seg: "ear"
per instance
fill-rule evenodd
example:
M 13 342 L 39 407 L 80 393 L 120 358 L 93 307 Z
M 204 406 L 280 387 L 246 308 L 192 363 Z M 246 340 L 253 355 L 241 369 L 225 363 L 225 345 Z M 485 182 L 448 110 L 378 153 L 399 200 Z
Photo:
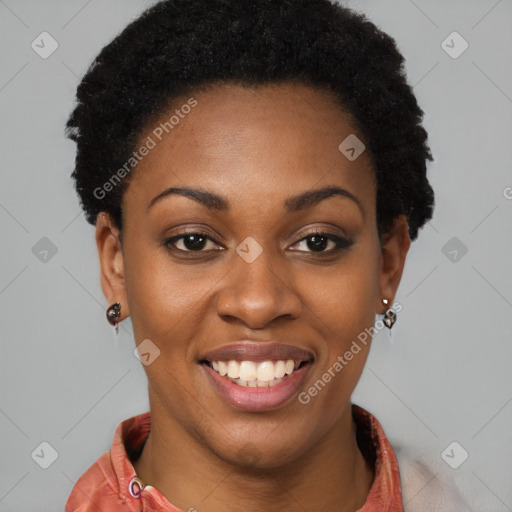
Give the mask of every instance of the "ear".
M 376 312 L 383 313 L 393 304 L 395 295 L 401 279 L 405 263 L 406 256 L 411 243 L 406 215 L 400 215 L 396 220 L 390 232 L 383 235 L 381 242 L 381 267 L 379 279 L 379 288 L 380 294 L 376 308 Z M 382 298 L 388 298 L 389 304 L 387 307 L 383 305 Z
M 110 216 L 105 212 L 100 212 L 97 217 L 95 237 L 99 256 L 101 285 L 105 297 L 109 305 L 117 302 L 121 302 L 121 314 L 119 321 L 130 315 L 129 310 L 126 293 L 126 289 L 124 275 L 124 260 L 119 230 Z

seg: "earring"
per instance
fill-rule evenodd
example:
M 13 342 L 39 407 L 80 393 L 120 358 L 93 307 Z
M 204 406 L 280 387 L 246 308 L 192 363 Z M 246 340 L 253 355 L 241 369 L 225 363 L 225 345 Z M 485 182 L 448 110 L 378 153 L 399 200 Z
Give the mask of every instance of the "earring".
M 119 302 L 117 302 L 108 307 L 106 311 L 106 316 L 109 323 L 114 326 L 116 335 L 118 332 L 118 321 L 117 321 L 120 315 L 121 310 L 121 306 Z
M 390 308 L 384 314 L 383 322 L 390 330 L 398 318 L 395 312 Z M 387 306 L 389 302 L 389 300 L 385 298 L 382 299 L 383 304 Z

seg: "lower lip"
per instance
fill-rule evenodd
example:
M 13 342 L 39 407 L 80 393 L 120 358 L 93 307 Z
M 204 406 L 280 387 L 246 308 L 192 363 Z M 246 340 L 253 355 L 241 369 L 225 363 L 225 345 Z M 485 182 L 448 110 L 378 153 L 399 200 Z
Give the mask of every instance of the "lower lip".
M 257 412 L 273 410 L 282 406 L 290 400 L 297 392 L 301 386 L 312 363 L 307 363 L 290 375 L 284 377 L 282 382 L 274 386 L 259 388 L 241 386 L 222 376 L 206 364 L 202 364 L 206 374 L 212 384 L 227 402 L 237 409 L 250 412 Z

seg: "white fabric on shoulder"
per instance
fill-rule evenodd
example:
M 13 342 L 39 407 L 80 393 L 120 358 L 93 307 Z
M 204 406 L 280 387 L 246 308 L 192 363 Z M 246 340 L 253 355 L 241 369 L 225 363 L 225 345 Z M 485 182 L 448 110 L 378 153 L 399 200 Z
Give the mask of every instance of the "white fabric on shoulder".
M 463 490 L 457 480 L 450 475 L 449 471 L 454 471 L 447 467 L 448 471 L 436 468 L 414 448 L 403 446 L 392 443 L 398 463 L 400 474 L 404 512 L 475 512 L 468 504 L 467 488 Z

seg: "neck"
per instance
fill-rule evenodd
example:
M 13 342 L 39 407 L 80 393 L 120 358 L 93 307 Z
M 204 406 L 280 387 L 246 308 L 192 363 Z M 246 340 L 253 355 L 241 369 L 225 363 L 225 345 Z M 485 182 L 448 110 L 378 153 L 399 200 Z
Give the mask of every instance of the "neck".
M 270 512 L 295 511 L 299 508 L 313 512 L 329 510 L 340 512 L 357 510 L 364 505 L 374 477 L 373 468 L 366 462 L 357 445 L 356 438 L 356 428 L 349 404 L 338 422 L 318 443 L 299 458 L 287 464 L 269 468 L 260 468 L 235 466 L 223 460 L 196 439 L 162 409 L 151 405 L 152 429 L 141 456 L 134 464 L 135 471 L 144 484 L 153 486 L 172 504 L 181 510 L 195 510 L 213 512 L 228 510 L 235 512 L 251 510 L 264 510 Z

